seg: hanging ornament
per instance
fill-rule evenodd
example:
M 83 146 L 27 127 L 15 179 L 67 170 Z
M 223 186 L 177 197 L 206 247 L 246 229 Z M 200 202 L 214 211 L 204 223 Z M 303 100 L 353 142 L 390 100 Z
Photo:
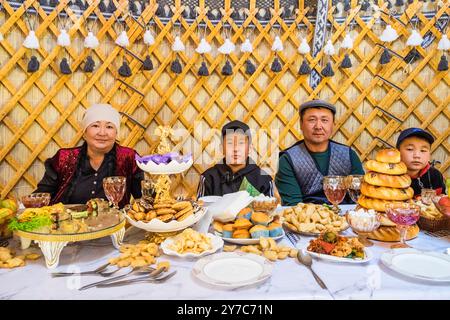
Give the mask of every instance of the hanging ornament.
M 306 39 L 307 38 L 303 38 L 298 48 L 298 52 L 303 55 L 309 54 L 311 49 Z
M 274 42 L 273 43 L 271 49 L 275 54 L 275 56 L 270 68 L 272 72 L 277 73 L 282 71 L 282 65 L 280 61 L 277 53 L 283 51 L 284 47 L 282 42 L 279 36 L 275 36 Z
M 107 7 L 104 1 L 105 0 L 101 0 L 99 3 L 98 7 L 101 12 L 103 13 L 107 12 Z M 110 2 L 112 2 L 111 0 Z
M 229 76 L 233 74 L 232 67 L 232 66 L 229 60 L 227 59 L 221 71 L 221 74 L 225 76 Z
M 298 74 L 301 75 L 306 75 L 311 73 L 311 67 L 309 65 L 307 60 L 305 59 L 303 59 L 303 61 L 298 71 Z
M 202 61 L 201 66 L 198 71 L 198 76 L 209 76 L 209 72 L 205 61 Z
M 210 44 L 209 44 L 205 38 L 202 38 L 198 46 L 195 50 L 197 53 L 201 54 L 205 54 L 211 52 L 212 49 Z
M 172 45 L 172 50 L 176 52 L 181 52 L 185 51 L 185 46 L 183 42 L 181 40 L 179 36 L 176 36 L 173 44 Z
M 181 74 L 182 72 L 182 66 L 179 60 L 178 55 L 179 52 L 184 52 L 185 50 L 185 46 L 181 39 L 179 35 L 178 34 L 175 38 L 171 48 L 175 53 L 175 58 L 173 62 L 172 60 L 171 67 L 171 71 L 176 74 Z
M 403 59 L 408 65 L 413 63 L 422 58 L 422 57 L 418 51 L 414 46 Z
M 250 52 L 250 54 L 253 50 L 253 47 L 251 42 L 250 42 L 249 38 L 246 38 L 244 42 L 241 45 L 241 51 L 244 52 Z
M 424 39 L 423 38 L 417 30 L 413 29 L 411 32 L 411 34 L 408 38 L 406 44 L 408 46 L 413 46 L 413 47 L 421 45 Z
M 344 58 L 341 63 L 340 67 L 346 69 L 346 68 L 350 68 L 352 67 L 352 63 L 350 58 L 349 55 L 350 54 L 345 54 Z
M 3 34 L 0 32 L 0 42 L 4 40 Z
M 126 60 L 124 59 L 122 64 L 118 71 L 119 75 L 123 77 L 130 77 L 132 74 L 131 70 Z
M 110 13 L 114 13 L 117 9 L 115 5 L 113 0 L 110 0 L 107 8 L 107 12 Z
M 380 58 L 380 64 L 383 65 L 388 64 L 391 60 L 392 56 L 390 52 L 387 48 L 385 48 Z
M 155 41 L 154 37 L 149 29 L 148 28 L 145 32 L 143 37 L 144 43 L 145 44 L 148 46 L 154 45 Z
M 279 52 L 284 50 L 283 44 L 279 36 L 276 36 L 272 45 L 271 50 L 275 52 Z
M 321 72 L 321 75 L 324 77 L 330 77 L 334 76 L 335 73 L 334 72 L 332 68 L 331 62 L 328 62 L 325 67 Z
M 88 34 L 84 40 L 84 46 L 85 48 L 94 49 L 98 47 L 99 45 L 99 41 L 95 35 L 94 36 L 93 32 L 89 31 Z
M 87 73 L 92 73 L 94 71 L 95 67 L 95 62 L 91 56 L 87 56 L 84 66 L 83 71 Z
M 367 11 L 370 7 L 370 2 L 366 0 L 364 0 L 361 5 L 361 10 L 363 11 Z
M 446 51 L 450 50 L 450 40 L 449 40 L 447 35 L 446 34 L 442 34 L 442 36 L 438 43 L 438 50 Z
M 144 61 L 143 62 L 143 70 L 144 70 L 148 71 L 153 70 L 154 66 L 153 67 L 153 63 L 150 57 L 150 55 L 147 55 Z
M 31 30 L 25 39 L 23 43 L 23 46 L 29 49 L 39 49 L 39 41 L 36 35 L 34 30 Z
M 353 47 L 353 40 L 349 33 L 347 33 L 344 38 L 341 44 L 341 48 L 346 49 L 352 49 Z
M 27 68 L 27 72 L 32 73 L 33 73 L 39 70 L 40 64 L 36 56 L 32 55 L 34 56 L 31 56 L 30 61 L 28 63 Z
M 125 30 L 123 31 L 122 31 L 115 41 L 116 44 L 122 47 L 126 47 L 129 46 L 129 39 Z
M 68 63 L 67 58 L 63 58 L 60 63 L 60 72 L 67 75 L 72 73 L 72 71 L 69 64 Z
M 231 54 L 235 49 L 235 44 L 228 38 L 226 38 L 224 43 L 223 45 L 219 47 L 218 51 L 222 54 L 227 55 Z
M 271 71 L 277 73 L 282 71 L 282 66 L 280 61 L 278 57 L 275 57 L 272 63 L 271 67 Z
M 245 61 L 246 67 L 245 73 L 249 75 L 251 75 L 255 73 L 256 69 L 255 65 L 254 65 L 250 59 L 248 59 Z
M 329 56 L 331 56 L 335 54 L 335 49 L 332 43 L 331 39 L 329 39 L 326 44 L 324 48 L 324 53 Z
M 437 70 L 440 71 L 447 71 L 449 69 L 448 62 L 447 58 L 446 58 L 445 54 L 442 54 L 441 59 L 440 57 L 440 62 L 439 62 Z
M 70 37 L 65 29 L 61 29 L 60 32 L 60 33 L 57 38 L 57 45 L 60 46 L 64 47 L 68 47 L 72 44 L 71 43 Z
M 379 38 L 382 42 L 391 42 L 395 41 L 398 37 L 399 36 L 395 29 L 392 28 L 391 25 L 388 24 L 384 30 Z
M 176 58 L 173 62 L 172 60 L 171 67 L 171 71 L 176 74 L 181 74 L 182 72 L 182 67 L 180 62 L 178 58 Z

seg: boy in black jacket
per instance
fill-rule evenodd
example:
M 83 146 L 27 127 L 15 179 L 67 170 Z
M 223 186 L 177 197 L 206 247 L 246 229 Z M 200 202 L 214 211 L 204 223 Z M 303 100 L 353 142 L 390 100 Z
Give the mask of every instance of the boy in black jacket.
M 248 157 L 251 140 L 250 128 L 245 123 L 236 120 L 228 123 L 222 129 L 223 152 L 225 156 L 224 160 L 204 172 L 200 177 L 197 195 L 198 198 L 205 196 L 223 196 L 224 194 L 233 193 L 242 190 L 247 190 L 251 195 L 255 195 L 254 193 L 256 188 L 256 193 L 262 193 L 268 196 L 274 196 L 274 185 L 272 177 L 261 169 Z
M 431 150 L 431 146 L 434 142 L 434 138 L 431 134 L 424 130 L 419 128 L 408 128 L 400 133 L 398 138 L 396 147 L 400 150 L 401 155 L 401 159 L 407 166 L 408 173 L 412 180 L 411 186 L 414 190 L 414 197 L 421 196 L 421 190 L 425 188 L 430 189 L 434 189 L 438 195 L 442 193 L 446 193 L 446 186 L 442 174 L 436 169 L 430 165 Z

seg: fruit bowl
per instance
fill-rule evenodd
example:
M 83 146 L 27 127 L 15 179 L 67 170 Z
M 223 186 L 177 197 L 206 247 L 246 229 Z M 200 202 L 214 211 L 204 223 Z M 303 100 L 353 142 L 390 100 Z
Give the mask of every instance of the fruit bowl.
M 436 196 L 432 199 L 434 204 L 439 211 L 444 215 L 447 217 L 450 217 L 450 200 L 449 196 L 445 195 L 439 195 L 441 196 Z
M 183 172 L 187 170 L 191 167 L 193 163 L 193 159 L 191 155 L 182 156 L 177 153 L 168 153 L 166 154 L 157 154 L 141 157 L 136 155 L 136 162 L 139 168 L 148 173 L 153 174 L 178 174 Z

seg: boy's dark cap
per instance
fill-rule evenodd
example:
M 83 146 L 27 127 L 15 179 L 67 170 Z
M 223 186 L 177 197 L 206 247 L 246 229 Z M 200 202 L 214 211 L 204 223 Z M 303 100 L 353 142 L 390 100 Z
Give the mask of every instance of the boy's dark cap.
M 335 116 L 336 112 L 336 107 L 332 104 L 326 101 L 317 99 L 315 100 L 308 101 L 300 105 L 300 106 L 299 110 L 300 114 L 305 110 L 311 108 L 325 108 L 331 111 Z
M 412 137 L 419 137 L 424 139 L 430 143 L 430 145 L 433 144 L 434 140 L 435 140 L 433 136 L 428 132 L 420 128 L 409 128 L 404 130 L 403 130 L 398 137 L 396 146 L 397 148 L 398 149 L 403 141 L 407 138 Z
M 222 137 L 225 137 L 226 134 L 232 132 L 236 131 L 236 130 L 240 131 L 249 137 L 250 140 L 251 136 L 250 129 L 248 125 L 238 120 L 233 120 L 235 121 L 232 121 L 223 126 L 222 131 Z

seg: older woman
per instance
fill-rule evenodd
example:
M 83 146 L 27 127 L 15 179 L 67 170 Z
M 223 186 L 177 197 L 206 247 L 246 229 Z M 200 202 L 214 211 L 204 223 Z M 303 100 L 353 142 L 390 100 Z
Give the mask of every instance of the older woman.
M 84 144 L 80 147 L 60 149 L 53 157 L 46 160 L 45 165 L 46 171 L 35 192 L 47 192 L 51 194 L 51 203 L 63 202 L 67 204 L 84 203 L 93 198 L 106 198 L 102 182 L 105 177 L 112 176 L 126 176 L 126 192 L 119 205 L 123 206 L 130 201 L 130 193 L 136 198 L 141 196 L 140 182 L 144 179 L 144 174 L 137 166 L 135 160 L 136 150 L 121 146 L 115 142 L 120 126 L 120 115 L 113 107 L 107 104 L 97 104 L 87 109 L 82 121 Z

